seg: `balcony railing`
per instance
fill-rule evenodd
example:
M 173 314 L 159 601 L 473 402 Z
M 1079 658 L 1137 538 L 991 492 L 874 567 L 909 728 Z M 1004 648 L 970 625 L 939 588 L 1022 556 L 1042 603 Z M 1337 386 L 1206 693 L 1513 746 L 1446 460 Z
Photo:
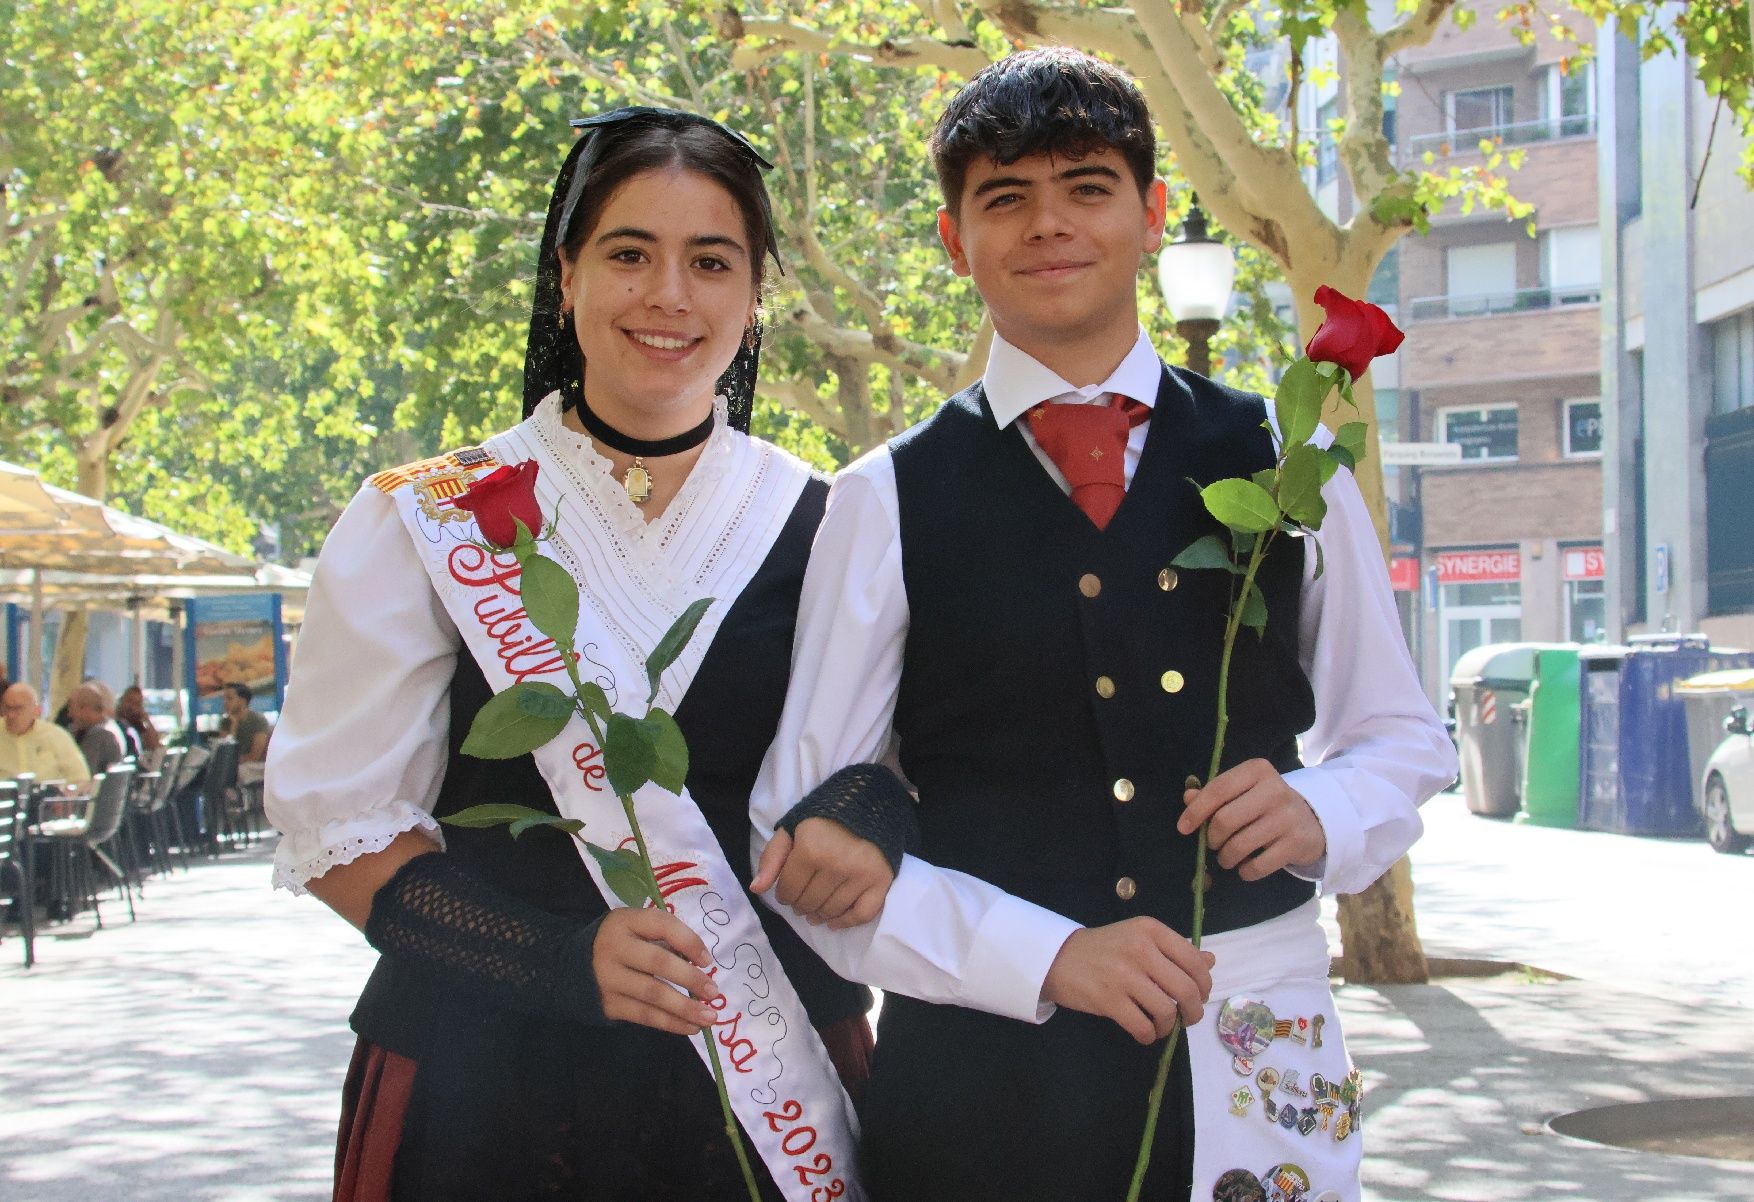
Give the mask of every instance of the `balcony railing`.
M 1595 117 L 1591 114 L 1580 114 L 1518 123 L 1491 125 L 1477 128 L 1449 130 L 1415 136 L 1408 139 L 1408 153 L 1417 160 L 1428 150 L 1440 158 L 1453 154 L 1475 152 L 1483 140 L 1503 146 L 1518 146 L 1559 139 L 1592 136 L 1595 132 Z
M 1600 303 L 1600 287 L 1569 286 L 1562 288 L 1540 287 L 1500 293 L 1415 298 L 1409 302 L 1409 317 L 1413 322 L 1545 310 L 1564 306 Z

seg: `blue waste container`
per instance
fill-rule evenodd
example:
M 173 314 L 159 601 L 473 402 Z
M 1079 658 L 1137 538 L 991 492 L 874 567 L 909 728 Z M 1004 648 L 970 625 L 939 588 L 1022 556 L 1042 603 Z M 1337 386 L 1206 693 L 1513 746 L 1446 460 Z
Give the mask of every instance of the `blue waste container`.
M 1693 802 L 1686 710 L 1674 684 L 1699 672 L 1754 665 L 1754 657 L 1744 652 L 1713 652 L 1705 635 L 1635 637 L 1627 647 L 1587 649 L 1581 652 L 1580 791 L 1579 825 L 1584 829 L 1642 835 L 1700 836 L 1702 823 Z

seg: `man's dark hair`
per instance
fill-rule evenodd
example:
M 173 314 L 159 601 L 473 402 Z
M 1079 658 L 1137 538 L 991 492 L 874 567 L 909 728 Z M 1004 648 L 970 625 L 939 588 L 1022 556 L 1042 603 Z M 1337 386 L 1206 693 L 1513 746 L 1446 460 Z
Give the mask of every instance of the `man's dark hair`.
M 1046 47 L 1017 53 L 981 69 L 954 98 L 935 126 L 929 145 L 946 207 L 956 216 L 969 163 L 984 156 L 1004 165 L 1041 152 L 1075 160 L 1107 146 L 1123 154 L 1143 197 L 1156 174 L 1155 139 L 1146 102 L 1136 83 L 1121 70 L 1081 52 L 1065 47 Z
M 253 699 L 253 690 L 246 684 L 242 682 L 228 682 L 223 688 L 236 694 L 239 700 L 249 704 Z

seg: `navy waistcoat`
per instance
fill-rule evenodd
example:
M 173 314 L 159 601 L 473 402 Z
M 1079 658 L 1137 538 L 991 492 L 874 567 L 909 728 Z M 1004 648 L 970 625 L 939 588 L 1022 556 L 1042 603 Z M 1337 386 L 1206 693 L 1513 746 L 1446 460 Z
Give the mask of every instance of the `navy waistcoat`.
M 1218 570 L 1174 570 L 1171 560 L 1197 538 L 1223 529 L 1205 511 L 1195 486 L 1269 467 L 1274 457 L 1262 399 L 1166 369 L 1134 480 L 1108 529 L 1099 531 L 1049 476 L 1014 428 L 998 429 L 979 385 L 949 400 L 935 416 L 893 442 L 903 563 L 910 619 L 896 719 L 905 771 L 920 792 L 925 860 L 969 872 L 1089 926 L 1149 913 L 1185 934 L 1191 929 L 1194 837 L 1177 834 L 1184 778 L 1208 772 L 1230 576 Z M 1225 767 L 1259 756 L 1285 771 L 1298 766 L 1296 736 L 1313 722 L 1313 696 L 1296 654 L 1303 551 L 1300 539 L 1280 537 L 1258 577 L 1270 612 L 1265 637 L 1241 630 L 1230 672 Z M 1231 930 L 1282 914 L 1313 896 L 1313 885 L 1282 871 L 1256 884 L 1220 870 L 1208 899 L 1206 932 Z

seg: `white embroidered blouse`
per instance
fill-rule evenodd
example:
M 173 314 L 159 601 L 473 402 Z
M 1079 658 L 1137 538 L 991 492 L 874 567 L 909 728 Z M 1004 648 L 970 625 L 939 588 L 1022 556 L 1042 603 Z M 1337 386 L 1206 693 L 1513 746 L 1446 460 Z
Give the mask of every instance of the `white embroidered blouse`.
M 330 868 L 383 848 L 405 830 L 420 829 L 443 841 L 431 811 L 444 777 L 450 716 L 449 689 L 462 640 L 432 590 L 426 571 L 391 498 L 368 484 L 355 496 L 324 543 L 265 775 L 265 813 L 283 836 L 275 857 L 274 884 L 297 893 Z M 609 624 L 644 653 L 650 628 L 661 632 L 690 600 L 747 578 L 744 558 L 789 516 L 809 467 L 778 449 L 728 428 L 721 398 L 714 430 L 682 488 L 659 518 L 648 523 L 587 437 L 562 425 L 556 393 L 504 440 L 539 439 L 567 477 L 566 492 L 580 503 L 583 524 L 597 536 L 593 593 Z

